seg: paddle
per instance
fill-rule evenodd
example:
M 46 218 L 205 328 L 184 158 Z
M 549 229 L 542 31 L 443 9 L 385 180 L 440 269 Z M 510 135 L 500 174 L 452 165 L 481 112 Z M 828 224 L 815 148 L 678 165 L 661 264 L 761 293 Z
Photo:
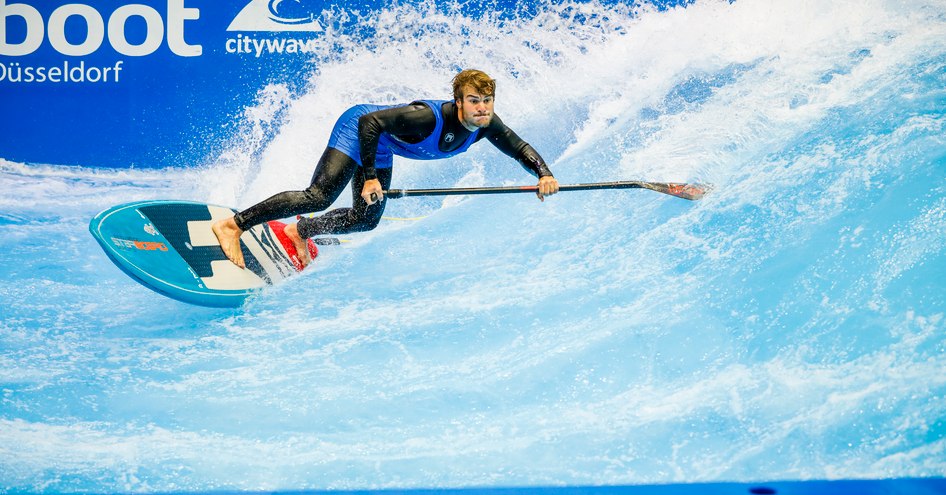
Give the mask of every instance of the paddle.
M 698 184 L 663 182 L 627 181 L 618 181 L 616 182 L 609 182 L 563 185 L 559 187 L 559 192 L 606 189 L 647 189 L 689 200 L 699 200 L 713 187 L 703 184 Z M 537 185 L 527 186 L 493 187 L 425 189 L 392 189 L 384 192 L 385 196 L 393 199 L 405 197 L 430 196 L 503 194 L 535 192 L 539 189 Z M 373 194 L 372 200 L 378 200 Z
M 689 200 L 699 200 L 712 189 L 712 185 L 683 183 L 634 181 L 608 182 L 561 185 L 559 191 L 574 191 L 608 189 L 646 189 Z M 422 189 L 391 189 L 383 192 L 385 197 L 393 199 L 408 197 L 431 196 L 472 195 L 525 193 L 531 192 L 535 193 L 538 189 L 538 185 L 526 186 L 459 188 Z M 336 238 L 320 238 L 315 240 L 316 244 L 323 245 L 335 245 L 340 244 L 340 240 Z M 372 193 L 372 199 L 377 202 L 377 195 Z

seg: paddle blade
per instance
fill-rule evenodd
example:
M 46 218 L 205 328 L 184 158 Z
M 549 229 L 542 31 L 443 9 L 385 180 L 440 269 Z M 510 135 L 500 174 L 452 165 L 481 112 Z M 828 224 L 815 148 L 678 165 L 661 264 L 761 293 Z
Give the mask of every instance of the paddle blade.
M 644 188 L 681 198 L 689 200 L 699 200 L 703 198 L 706 193 L 712 190 L 712 186 L 707 184 L 671 183 L 645 182 L 642 184 Z

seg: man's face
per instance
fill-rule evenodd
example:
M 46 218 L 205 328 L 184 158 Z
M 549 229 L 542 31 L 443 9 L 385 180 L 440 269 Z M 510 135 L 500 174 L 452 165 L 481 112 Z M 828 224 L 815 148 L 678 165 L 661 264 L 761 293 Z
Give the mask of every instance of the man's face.
M 467 129 L 484 128 L 489 126 L 493 113 L 494 98 L 493 95 L 482 95 L 470 86 L 465 86 L 462 91 L 463 95 L 463 99 L 457 102 L 460 112 L 460 118 L 461 122 Z

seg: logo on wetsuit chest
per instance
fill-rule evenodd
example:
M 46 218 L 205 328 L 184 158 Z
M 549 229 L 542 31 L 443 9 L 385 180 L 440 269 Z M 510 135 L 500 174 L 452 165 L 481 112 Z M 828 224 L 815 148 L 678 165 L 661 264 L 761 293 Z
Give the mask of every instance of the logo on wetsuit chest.
M 444 143 L 450 143 L 454 141 L 455 137 L 455 136 L 452 132 L 448 132 L 443 138 Z

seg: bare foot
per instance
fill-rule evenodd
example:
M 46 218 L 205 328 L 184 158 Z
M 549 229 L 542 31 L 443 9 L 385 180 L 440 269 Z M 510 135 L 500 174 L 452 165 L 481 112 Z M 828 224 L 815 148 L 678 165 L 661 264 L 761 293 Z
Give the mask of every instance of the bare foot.
M 224 253 L 233 263 L 241 268 L 245 268 L 245 264 L 242 251 L 240 244 L 240 237 L 244 231 L 237 226 L 233 217 L 218 221 L 212 225 L 212 229 Z
M 308 247 L 308 241 L 300 236 L 296 224 L 287 224 L 284 230 L 285 235 L 292 241 L 296 249 L 298 258 L 304 269 L 311 261 L 311 259 Z

